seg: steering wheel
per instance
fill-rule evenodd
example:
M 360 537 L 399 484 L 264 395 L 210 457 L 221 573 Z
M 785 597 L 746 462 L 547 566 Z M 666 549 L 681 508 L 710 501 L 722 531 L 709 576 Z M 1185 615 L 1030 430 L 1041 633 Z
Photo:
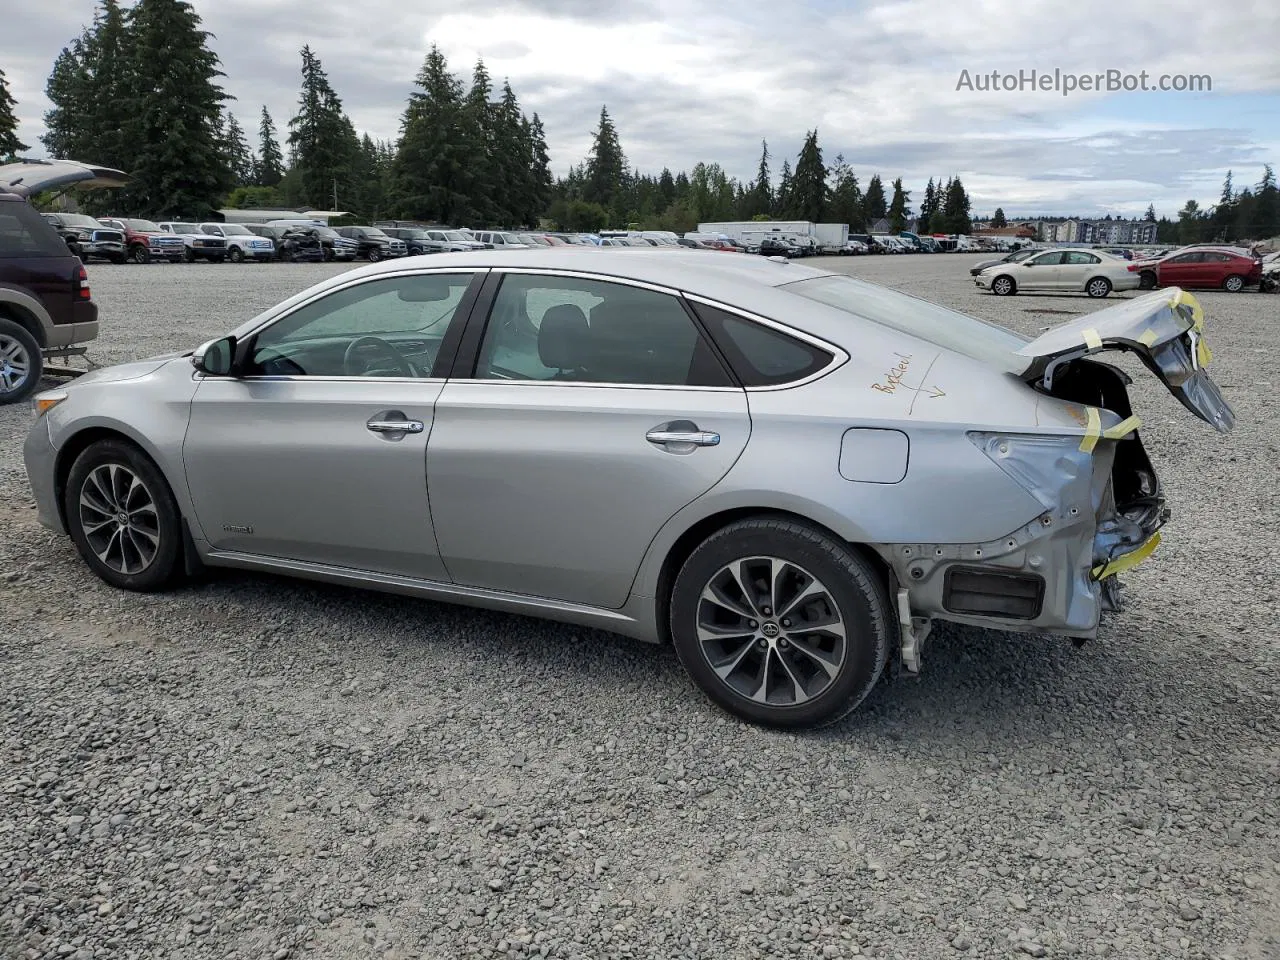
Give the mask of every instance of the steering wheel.
M 345 351 L 343 361 L 346 376 L 368 376 L 377 369 L 363 359 L 359 359 L 360 369 L 356 369 L 357 359 L 362 352 L 368 353 L 375 351 L 384 359 L 390 360 L 391 364 L 386 369 L 399 375 L 410 378 L 416 377 L 417 373 L 413 366 L 399 351 L 396 347 L 384 339 L 374 336 L 361 336 L 352 341 Z

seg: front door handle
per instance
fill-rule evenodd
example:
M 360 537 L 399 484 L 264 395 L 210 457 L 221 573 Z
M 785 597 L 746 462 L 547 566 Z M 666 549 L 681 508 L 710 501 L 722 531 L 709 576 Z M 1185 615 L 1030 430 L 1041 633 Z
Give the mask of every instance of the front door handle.
M 650 431 L 645 435 L 648 441 L 657 445 L 662 445 L 676 443 L 688 443 L 697 446 L 714 446 L 720 444 L 720 437 L 718 433 L 696 430 L 689 431 L 656 429 Z
M 415 434 L 422 433 L 425 429 L 423 421 L 403 419 L 399 420 L 381 419 L 373 419 L 367 422 L 367 428 L 371 431 L 381 433 L 406 433 Z

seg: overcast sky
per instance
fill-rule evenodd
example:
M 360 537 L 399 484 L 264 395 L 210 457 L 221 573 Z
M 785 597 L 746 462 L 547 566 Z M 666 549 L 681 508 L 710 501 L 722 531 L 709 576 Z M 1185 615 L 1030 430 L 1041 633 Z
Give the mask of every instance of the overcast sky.
M 775 178 L 784 156 L 794 160 L 807 129 L 816 127 L 827 162 L 842 152 L 860 175 L 903 176 L 917 208 L 927 178 L 961 175 L 981 215 L 1001 204 L 1008 214 L 1141 215 L 1149 202 L 1171 217 L 1189 197 L 1212 204 L 1228 167 L 1240 186 L 1260 179 L 1263 162 L 1280 163 L 1280 1 L 1245 0 L 1220 5 L 1199 0 L 1079 0 L 1055 6 L 1022 0 L 789 0 L 415 0 L 195 0 L 224 68 L 232 111 L 250 131 L 265 103 L 283 131 L 296 106 L 300 46 L 311 43 L 358 129 L 376 138 L 393 138 L 416 71 L 431 43 L 438 43 L 456 72 L 468 75 L 480 55 L 498 84 L 508 78 L 526 111 L 542 114 L 556 174 L 585 157 L 601 104 L 608 104 L 630 163 L 642 172 L 687 169 L 699 161 L 718 161 L 731 176 L 753 177 L 761 138 L 768 138 Z M 47 0 L 37 5 L 1 0 L 23 11 L 1 17 L 0 60 L 18 104 L 19 138 L 38 148 L 46 78 L 58 51 L 92 19 L 93 0 Z M 956 89 L 962 74 L 1062 72 L 1147 71 L 1153 84 L 1163 74 L 1209 74 L 1213 92 L 983 92 Z

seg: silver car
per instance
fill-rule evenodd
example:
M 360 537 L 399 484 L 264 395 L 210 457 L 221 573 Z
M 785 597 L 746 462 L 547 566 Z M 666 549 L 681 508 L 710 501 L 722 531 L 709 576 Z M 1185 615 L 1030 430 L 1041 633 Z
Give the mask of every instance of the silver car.
M 1193 413 L 1225 432 L 1235 418 L 1205 369 L 1204 314 L 1194 298 L 1174 288 L 1124 302 L 1048 331 L 1035 340 L 861 280 L 788 262 L 677 251 L 554 250 L 455 253 L 344 272 L 301 293 L 195 350 L 102 369 L 39 396 L 24 458 L 43 524 L 69 534 L 88 565 L 110 585 L 152 591 L 207 565 L 273 572 L 567 621 L 672 645 L 697 684 L 723 707 L 752 722 L 797 727 L 832 721 L 855 709 L 890 663 L 919 672 L 922 646 L 933 619 L 1088 639 L 1117 599 L 1116 574 L 1151 554 L 1168 513 L 1120 372 L 1096 358 L 1111 351 L 1133 351 Z

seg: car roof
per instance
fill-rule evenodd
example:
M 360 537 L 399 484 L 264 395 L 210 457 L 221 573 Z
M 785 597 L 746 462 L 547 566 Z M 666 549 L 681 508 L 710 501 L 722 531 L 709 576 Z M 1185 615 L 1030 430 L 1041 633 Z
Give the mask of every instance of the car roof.
M 615 278 L 656 285 L 698 295 L 765 316 L 777 313 L 781 319 L 794 310 L 794 296 L 775 289 L 793 281 L 841 274 L 835 271 L 743 254 L 731 256 L 681 247 L 606 247 L 569 245 L 508 250 L 480 250 L 434 254 L 425 260 L 385 260 L 333 276 L 275 306 L 242 325 L 237 334 L 253 329 L 261 320 L 326 291 L 358 280 L 425 270 L 455 269 L 462 271 L 485 269 L 515 269 L 568 271 L 589 277 L 597 275 L 603 280 Z M 795 325 L 803 329 L 807 325 L 797 321 Z M 820 306 L 811 302 L 810 310 Z

